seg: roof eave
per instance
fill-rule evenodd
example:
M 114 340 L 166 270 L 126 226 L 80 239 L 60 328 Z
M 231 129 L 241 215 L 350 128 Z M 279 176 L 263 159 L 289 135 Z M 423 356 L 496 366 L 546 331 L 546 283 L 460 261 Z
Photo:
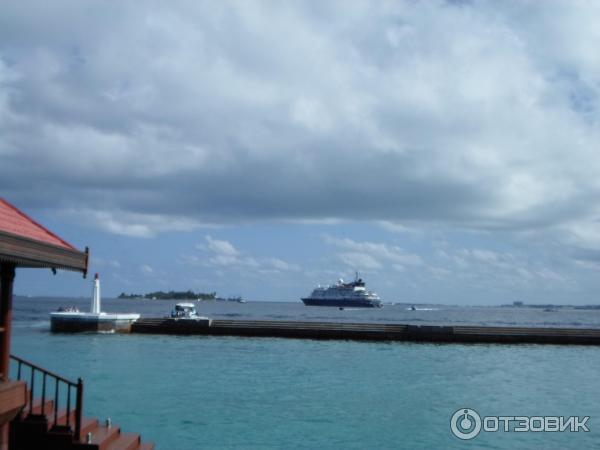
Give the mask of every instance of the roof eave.
M 13 264 L 19 267 L 25 267 L 46 268 L 67 270 L 81 272 L 85 277 L 87 273 L 89 252 L 87 248 L 83 253 L 75 248 L 71 249 L 42 242 L 5 232 L 0 231 L 0 262 Z

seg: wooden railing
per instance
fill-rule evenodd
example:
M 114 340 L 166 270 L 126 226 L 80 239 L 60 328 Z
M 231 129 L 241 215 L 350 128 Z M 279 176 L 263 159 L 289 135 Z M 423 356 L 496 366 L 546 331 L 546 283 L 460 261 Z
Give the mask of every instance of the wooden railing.
M 74 382 L 23 359 L 13 355 L 9 355 L 12 361 L 16 362 L 17 380 L 28 381 L 29 399 L 29 415 L 33 414 L 33 399 L 39 397 L 41 398 L 41 414 L 46 415 L 46 403 L 49 399 L 53 401 L 53 427 L 58 428 L 58 412 L 61 394 L 63 394 L 63 403 L 66 408 L 66 415 L 65 424 L 68 430 L 73 432 L 76 439 L 80 438 L 83 398 L 83 382 L 81 378 Z M 38 388 L 36 397 L 36 390 L 37 386 L 36 381 L 39 382 L 41 377 L 41 396 Z M 71 429 L 71 417 L 73 411 L 74 413 L 74 430 Z M 72 406 L 72 391 L 74 391 L 75 401 L 74 409 Z M 50 396 L 47 395 L 47 389 L 48 385 L 54 383 L 54 386 L 50 386 Z M 61 391 L 61 382 L 64 386 Z M 66 393 L 66 400 L 64 397 Z

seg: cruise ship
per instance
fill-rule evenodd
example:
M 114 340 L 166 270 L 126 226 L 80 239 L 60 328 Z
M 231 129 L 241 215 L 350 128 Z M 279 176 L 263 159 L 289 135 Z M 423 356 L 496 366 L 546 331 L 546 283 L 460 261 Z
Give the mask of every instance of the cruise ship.
M 381 307 L 382 303 L 379 297 L 376 293 L 366 290 L 364 281 L 357 276 L 353 282 L 345 283 L 341 278 L 335 285 L 323 287 L 319 286 L 313 290 L 310 296 L 301 299 L 305 305 L 310 306 L 358 307 Z

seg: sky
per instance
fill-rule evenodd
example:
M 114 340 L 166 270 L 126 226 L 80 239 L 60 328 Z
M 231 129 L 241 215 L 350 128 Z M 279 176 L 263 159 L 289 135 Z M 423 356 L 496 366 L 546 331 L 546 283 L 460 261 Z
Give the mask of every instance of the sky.
M 0 195 L 78 247 L 91 247 L 91 272 L 100 272 L 105 296 L 161 290 L 192 290 L 242 296 L 250 300 L 297 301 L 315 286 L 353 277 L 356 271 L 386 302 L 493 305 L 521 301 L 529 303 L 600 304 L 600 100 L 600 3 L 589 1 L 258 1 L 70 1 L 37 2 L 24 0 L 4 4 L 0 16 Z M 91 284 L 76 274 L 20 269 L 14 290 L 21 295 L 89 296 Z

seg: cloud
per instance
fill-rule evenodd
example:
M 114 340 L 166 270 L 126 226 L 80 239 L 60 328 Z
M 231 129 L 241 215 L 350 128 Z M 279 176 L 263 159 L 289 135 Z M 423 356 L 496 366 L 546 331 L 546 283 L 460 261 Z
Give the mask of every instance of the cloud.
M 384 243 L 364 242 L 358 242 L 348 238 L 339 238 L 328 235 L 324 235 L 323 240 L 328 244 L 338 249 L 337 257 L 346 265 L 357 270 L 378 270 L 383 268 L 387 265 L 394 267 L 397 270 L 401 270 L 405 266 L 418 266 L 424 263 L 420 255 L 405 252 L 400 247 L 389 245 Z
M 215 266 L 243 266 L 249 268 L 256 268 L 260 265 L 254 258 L 246 256 L 242 256 L 240 252 L 229 241 L 214 239 L 208 235 L 204 237 L 207 242 L 206 248 L 212 253 L 212 257 L 208 261 L 209 264 Z M 200 244 L 197 248 L 202 249 Z
M 545 289 L 558 288 L 571 290 L 578 284 L 572 276 L 571 267 L 549 261 L 541 255 L 529 256 L 523 253 L 501 252 L 478 248 L 459 248 L 455 249 L 438 250 L 429 269 L 436 278 L 452 276 L 457 279 L 471 280 L 473 287 L 484 285 L 498 289 L 508 288 L 512 289 L 516 287 L 540 290 Z
M 394 233 L 417 233 L 420 231 L 416 229 L 401 223 L 389 221 L 379 221 L 378 224 L 381 228 Z
M 219 255 L 223 256 L 232 257 L 237 257 L 240 253 L 229 241 L 223 240 L 214 239 L 210 236 L 206 236 L 206 238 L 208 249 Z
M 600 219 L 600 210 L 589 205 L 600 193 L 600 159 L 595 152 L 600 136 L 600 77 L 598 21 L 600 6 L 592 2 L 400 2 L 334 1 L 322 5 L 292 1 L 273 6 L 273 2 L 192 2 L 106 5 L 98 1 L 79 3 L 57 1 L 41 9 L 38 3 L 23 1 L 5 5 L 0 21 L 0 190 L 22 208 L 88 212 L 88 224 L 112 233 L 146 237 L 167 231 L 195 229 L 203 224 L 249 221 L 371 221 L 420 227 L 432 224 L 474 230 L 555 230 L 564 239 L 576 231 L 584 247 L 597 238 L 580 230 Z
M 212 238 L 209 234 L 205 238 L 207 245 L 200 244 L 195 247 L 201 251 L 206 251 L 211 255 L 206 262 L 195 256 L 184 256 L 183 260 L 188 263 L 194 264 L 199 263 L 213 267 L 224 267 L 236 269 L 250 270 L 261 273 L 273 273 L 295 271 L 300 270 L 300 267 L 277 258 L 272 257 L 264 258 L 258 258 L 244 254 L 240 251 L 229 241 Z
M 169 231 L 190 231 L 202 227 L 211 227 L 211 225 L 201 223 L 193 219 L 187 217 L 175 216 L 166 216 L 158 214 L 142 214 L 119 211 L 111 211 L 91 210 L 86 208 L 80 209 L 69 209 L 62 210 L 61 215 L 68 219 L 95 226 L 109 233 L 141 238 L 147 238 L 152 237 L 159 233 Z
M 367 254 L 351 252 L 345 252 L 338 255 L 339 259 L 346 265 L 350 267 L 357 268 L 364 270 L 377 270 L 382 268 L 382 264 L 376 260 L 373 256 Z
M 146 264 L 144 264 L 140 267 L 140 271 L 145 275 L 151 275 L 155 273 L 154 269 L 150 266 Z
M 280 259 L 271 257 L 272 258 L 266 258 L 262 260 L 264 265 L 271 270 L 280 271 L 299 271 L 300 267 L 296 264 L 289 263 Z
M 122 266 L 120 262 L 118 260 L 114 259 L 106 259 L 98 257 L 92 254 L 90 264 L 90 266 L 107 267 L 105 268 L 116 269 L 120 269 Z

